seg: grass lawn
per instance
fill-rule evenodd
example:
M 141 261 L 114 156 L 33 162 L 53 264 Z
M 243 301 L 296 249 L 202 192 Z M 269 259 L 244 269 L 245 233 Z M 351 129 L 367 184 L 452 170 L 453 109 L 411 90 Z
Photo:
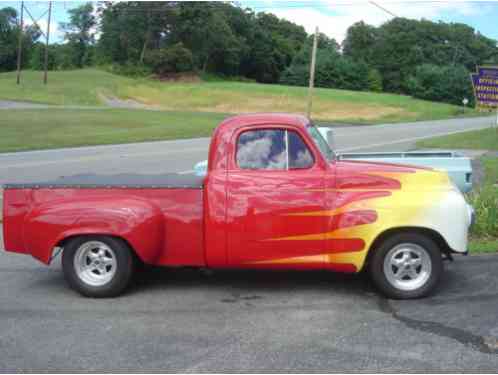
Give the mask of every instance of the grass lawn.
M 476 212 L 476 222 L 471 229 L 470 238 L 469 249 L 471 253 L 493 253 L 498 252 L 498 157 L 484 156 L 480 160 L 484 169 L 484 180 L 481 186 L 467 195 L 468 202 L 473 205 Z M 494 127 L 482 130 L 472 131 L 424 140 L 417 143 L 418 147 L 428 148 L 463 149 L 471 149 L 498 150 L 498 132 Z
M 20 151 L 34 149 L 42 149 L 89 145 L 124 143 L 134 142 L 210 136 L 213 129 L 226 115 L 214 113 L 171 112 L 117 109 L 89 109 L 85 110 L 65 109 L 39 109 L 35 110 L 0 110 L 0 152 Z
M 469 249 L 470 253 L 474 254 L 483 253 L 494 253 L 498 252 L 498 239 L 485 239 L 473 238 L 471 237 L 469 244 Z
M 433 138 L 417 142 L 417 146 L 423 148 L 465 149 L 475 149 L 498 150 L 498 130 L 495 128 L 488 128 L 482 130 L 472 131 L 454 134 L 451 135 Z
M 96 69 L 82 69 L 84 70 L 49 72 L 49 85 L 42 85 L 42 72 L 24 71 L 21 86 L 15 85 L 15 72 L 0 73 L 0 99 L 20 100 L 61 105 L 102 105 L 102 95 L 134 100 L 170 111 L 195 112 L 234 113 L 274 111 L 304 113 L 306 106 L 307 88 L 231 81 L 161 82 L 156 80 L 127 78 Z M 446 104 L 417 100 L 407 96 L 320 88 L 315 90 L 312 117 L 318 120 L 362 124 L 440 119 L 462 116 L 460 107 Z M 468 110 L 464 116 L 475 116 L 480 114 L 473 110 Z
M 474 253 L 483 253 L 498 252 L 498 157 L 482 157 L 481 161 L 484 168 L 485 180 L 483 184 L 478 190 L 472 192 L 467 196 L 476 211 L 476 222 L 471 230 L 470 247 L 470 251 Z

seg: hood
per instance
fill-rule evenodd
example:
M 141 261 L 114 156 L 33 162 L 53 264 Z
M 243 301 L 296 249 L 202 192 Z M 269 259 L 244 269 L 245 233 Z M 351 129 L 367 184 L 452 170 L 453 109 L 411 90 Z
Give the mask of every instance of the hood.
M 336 166 L 336 188 L 348 190 L 401 190 L 452 190 L 454 187 L 449 178 L 446 172 L 425 167 L 377 162 L 358 161 L 346 160 L 338 160 Z

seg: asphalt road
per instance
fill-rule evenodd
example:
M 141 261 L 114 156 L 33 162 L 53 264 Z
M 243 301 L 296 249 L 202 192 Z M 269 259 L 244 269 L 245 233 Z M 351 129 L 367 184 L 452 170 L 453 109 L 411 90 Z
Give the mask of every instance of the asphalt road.
M 390 301 L 377 294 L 366 276 L 351 276 L 321 272 L 202 271 L 153 269 L 139 275 L 126 295 L 114 300 L 95 300 L 82 298 L 66 286 L 60 268 L 60 258 L 48 268 L 27 256 L 0 252 L 0 372 L 29 371 L 100 371 L 153 370 L 194 372 L 205 371 L 455 371 L 496 371 L 498 364 L 498 256 L 458 257 L 455 263 L 448 264 L 441 287 L 433 297 L 415 301 Z M 0 182 L 37 180 L 77 173 L 93 173 L 189 171 L 194 163 L 206 157 L 208 139 L 9 154 L 0 155 Z M 337 128 L 338 148 L 358 151 L 376 148 L 399 150 L 411 148 L 416 138 L 439 133 L 489 126 L 492 119 L 479 119 L 371 127 Z
M 414 301 L 389 301 L 377 294 L 365 276 L 349 276 L 324 272 L 219 271 L 212 273 L 189 270 L 153 269 L 139 275 L 127 295 L 111 300 L 94 300 L 81 297 L 66 287 L 58 260 L 48 268 L 26 256 L 0 252 L 0 371 L 101 371 L 120 370 L 201 372 L 212 371 L 430 371 L 495 371 L 498 367 L 498 256 L 459 257 L 454 263 L 448 264 L 442 285 L 433 297 Z
M 0 185 L 9 182 L 26 182 L 41 181 L 69 175 L 84 173 L 102 173 L 106 174 L 132 172 L 149 173 L 183 172 L 188 173 L 198 161 L 206 159 L 209 143 L 208 137 L 195 139 L 142 143 L 122 145 L 101 146 L 4 154 L 0 154 Z M 417 140 L 434 136 L 493 126 L 495 119 L 491 117 L 474 118 L 386 125 L 340 127 L 335 129 L 337 151 L 401 151 L 413 148 Z

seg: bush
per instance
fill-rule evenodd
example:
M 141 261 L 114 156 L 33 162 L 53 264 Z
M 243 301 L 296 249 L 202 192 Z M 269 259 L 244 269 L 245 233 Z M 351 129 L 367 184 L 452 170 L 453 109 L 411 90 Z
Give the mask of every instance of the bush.
M 176 73 L 192 71 L 194 66 L 192 51 L 184 47 L 182 43 L 178 43 L 170 47 L 153 50 L 146 54 L 145 63 L 150 66 L 153 72 L 159 75 L 165 75 L 169 73 Z
M 61 70 L 74 69 L 77 67 L 73 64 L 72 57 L 72 52 L 71 47 L 66 44 L 50 44 L 48 48 L 48 70 Z M 36 43 L 32 50 L 29 65 L 32 70 L 44 70 L 45 46 L 43 43 Z
M 406 85 L 408 89 L 408 93 L 414 97 L 427 100 L 444 102 L 461 106 L 463 97 L 469 99 L 469 106 L 474 106 L 474 95 L 469 73 L 464 66 L 450 66 L 444 67 L 428 64 L 424 64 L 417 68 L 415 74 L 408 79 Z
M 125 63 L 127 64 L 114 64 L 102 66 L 103 69 L 111 73 L 130 77 L 135 78 L 139 78 L 149 76 L 152 72 L 150 68 L 141 64 Z
M 471 229 L 471 236 L 483 239 L 487 239 L 491 238 L 498 239 L 498 185 L 498 159 L 494 157 L 484 157 L 480 159 L 484 168 L 484 181 L 482 186 L 469 194 L 467 198 L 474 208 L 476 213 L 476 220 L 474 225 Z
M 363 62 L 356 62 L 349 58 L 341 56 L 337 53 L 322 53 L 317 55 L 317 59 L 315 73 L 315 87 L 355 90 L 368 90 L 370 86 L 369 83 L 369 69 L 367 64 Z M 304 64 L 295 61 L 283 72 L 280 82 L 283 84 L 301 86 L 307 86 L 309 79 L 309 63 Z
M 474 225 L 471 229 L 471 234 L 478 237 L 485 238 L 489 238 L 491 237 L 498 238 L 498 189 L 492 185 L 488 185 L 468 196 L 470 203 L 474 208 L 476 213 L 476 220 Z
M 207 82 L 226 82 L 228 81 L 233 82 L 256 83 L 255 79 L 248 78 L 243 76 L 233 75 L 216 74 L 210 73 L 204 73 L 200 72 L 198 75 L 202 81 Z
M 370 69 L 369 73 L 368 74 L 368 85 L 369 91 L 378 92 L 383 92 L 382 76 L 378 70 L 376 69 Z
M 31 69 L 36 70 L 44 70 L 45 52 L 45 46 L 41 43 L 37 43 L 34 47 L 31 53 L 30 62 L 29 64 Z M 49 45 L 48 54 L 48 70 L 56 70 L 57 68 L 56 53 L 55 49 L 53 45 Z
M 281 76 L 280 83 L 287 85 L 296 86 L 304 86 L 308 85 L 309 79 L 309 66 L 303 65 L 292 65 L 286 69 Z

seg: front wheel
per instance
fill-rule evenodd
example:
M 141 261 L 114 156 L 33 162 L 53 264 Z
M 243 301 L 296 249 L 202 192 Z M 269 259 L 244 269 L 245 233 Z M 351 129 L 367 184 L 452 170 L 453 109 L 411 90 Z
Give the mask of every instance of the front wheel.
M 125 242 L 117 238 L 106 236 L 82 236 L 71 239 L 64 248 L 62 259 L 62 264 L 64 275 L 69 285 L 84 296 L 96 298 L 114 297 L 122 293 L 129 283 L 133 272 L 133 255 L 131 250 Z
M 401 233 L 388 238 L 374 251 L 370 264 L 370 270 L 372 278 L 376 285 L 386 296 L 396 299 L 409 299 L 427 296 L 435 289 L 440 279 L 443 270 L 441 253 L 436 243 L 428 237 L 417 233 Z

